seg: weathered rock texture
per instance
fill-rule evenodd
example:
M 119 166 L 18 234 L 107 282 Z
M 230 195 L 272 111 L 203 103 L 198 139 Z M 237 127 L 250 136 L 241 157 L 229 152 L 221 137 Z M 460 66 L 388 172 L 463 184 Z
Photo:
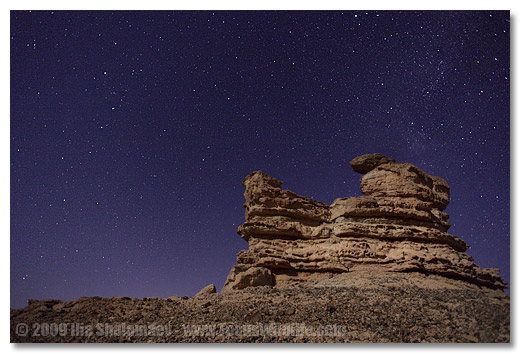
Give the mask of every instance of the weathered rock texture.
M 494 289 L 504 289 L 506 285 L 496 269 L 481 269 L 465 251 L 468 247 L 464 241 L 446 232 L 450 226 L 447 213 L 443 212 L 450 200 L 448 183 L 442 179 L 431 175 L 408 163 L 398 163 L 394 159 L 377 154 L 359 156 L 350 162 L 354 170 L 364 175 L 361 179 L 361 191 L 365 196 L 340 198 L 334 201 L 330 206 L 281 188 L 282 182 L 260 171 L 253 172 L 244 180 L 245 192 L 245 223 L 239 227 L 238 234 L 249 243 L 249 249 L 238 252 L 236 265 L 232 267 L 222 291 L 237 290 L 254 286 L 266 286 L 284 287 L 298 283 L 311 285 L 340 275 L 343 280 L 348 282 L 350 274 L 362 271 L 368 274 L 379 272 L 418 272 L 443 276 Z

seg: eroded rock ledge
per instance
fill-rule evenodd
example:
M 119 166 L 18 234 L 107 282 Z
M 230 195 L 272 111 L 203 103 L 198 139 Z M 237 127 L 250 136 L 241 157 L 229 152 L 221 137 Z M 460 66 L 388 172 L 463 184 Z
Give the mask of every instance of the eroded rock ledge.
M 247 176 L 243 183 L 245 187 L 245 214 L 246 222 L 239 227 L 238 234 L 249 243 L 249 249 L 240 251 L 237 256 L 237 264 L 232 267 L 222 291 L 237 290 L 248 287 L 265 285 L 280 287 L 302 284 L 314 285 L 322 281 L 337 278 L 348 282 L 348 273 L 366 271 L 368 278 L 371 274 L 385 272 L 418 272 L 443 276 L 494 289 L 504 289 L 506 285 L 496 269 L 481 269 L 465 251 L 468 247 L 464 241 L 446 232 L 450 226 L 448 221 L 449 215 L 443 211 L 449 203 L 449 185 L 441 178 L 432 176 L 409 163 L 399 163 L 394 159 L 378 154 L 368 154 L 353 159 L 350 163 L 354 171 L 361 173 L 361 190 L 364 196 L 340 198 L 334 201 L 330 206 L 281 188 L 282 182 L 260 171 L 254 172 Z

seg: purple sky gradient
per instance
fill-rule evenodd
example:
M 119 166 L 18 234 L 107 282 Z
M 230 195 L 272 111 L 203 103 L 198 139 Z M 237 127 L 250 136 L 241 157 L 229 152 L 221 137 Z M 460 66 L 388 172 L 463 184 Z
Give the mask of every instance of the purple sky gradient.
M 11 21 L 11 308 L 25 307 L 28 298 L 74 299 L 81 296 L 191 296 L 210 282 L 221 288 L 238 251 L 248 246 L 235 232 L 244 219 L 242 179 L 252 171 L 261 170 L 283 181 L 286 189 L 330 204 L 335 198 L 360 195 L 358 174 L 347 163 L 360 154 L 378 152 L 416 165 L 428 173 L 442 177 L 451 185 L 450 232 L 470 244 L 469 252 L 481 267 L 499 267 L 501 274 L 509 283 L 510 171 L 509 12 L 389 12 L 385 11 L 203 12 L 111 12 L 13 11 Z

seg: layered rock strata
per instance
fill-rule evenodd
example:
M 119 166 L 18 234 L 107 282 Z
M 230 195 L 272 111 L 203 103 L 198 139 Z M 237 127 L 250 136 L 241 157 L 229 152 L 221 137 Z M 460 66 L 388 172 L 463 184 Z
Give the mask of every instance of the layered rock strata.
M 443 212 L 450 200 L 448 183 L 441 178 L 432 176 L 410 163 L 398 163 L 393 159 L 376 153 L 357 157 L 351 161 L 352 169 L 364 175 L 361 179 L 361 191 L 365 196 L 340 198 L 329 205 L 281 189 L 282 182 L 260 171 L 253 172 L 244 180 L 245 192 L 245 223 L 238 228 L 239 235 L 249 243 L 249 249 L 240 251 L 237 256 L 237 264 L 232 267 L 222 291 L 236 290 L 263 285 L 279 287 L 301 284 L 313 285 L 336 277 L 348 282 L 349 273 L 364 271 L 369 279 L 371 274 L 383 272 L 418 272 L 443 276 L 494 289 L 504 289 L 506 285 L 496 269 L 483 269 L 474 263 L 473 258 L 465 253 L 468 247 L 465 242 L 447 232 L 450 226 L 447 213 Z

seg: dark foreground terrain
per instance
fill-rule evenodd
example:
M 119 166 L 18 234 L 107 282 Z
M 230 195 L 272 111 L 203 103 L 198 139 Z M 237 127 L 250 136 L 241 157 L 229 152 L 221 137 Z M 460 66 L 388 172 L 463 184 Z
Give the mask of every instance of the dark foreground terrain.
M 201 295 L 195 297 L 145 298 L 141 300 L 132 298 L 82 298 L 72 301 L 48 300 L 41 301 L 31 300 L 25 309 L 11 309 L 11 342 L 509 342 L 509 297 L 501 291 L 482 288 L 454 280 L 412 273 L 398 274 L 373 274 L 368 280 L 366 276 L 349 277 L 347 282 L 336 279 L 319 283 L 311 287 L 294 287 L 286 288 L 258 287 L 232 292 Z

